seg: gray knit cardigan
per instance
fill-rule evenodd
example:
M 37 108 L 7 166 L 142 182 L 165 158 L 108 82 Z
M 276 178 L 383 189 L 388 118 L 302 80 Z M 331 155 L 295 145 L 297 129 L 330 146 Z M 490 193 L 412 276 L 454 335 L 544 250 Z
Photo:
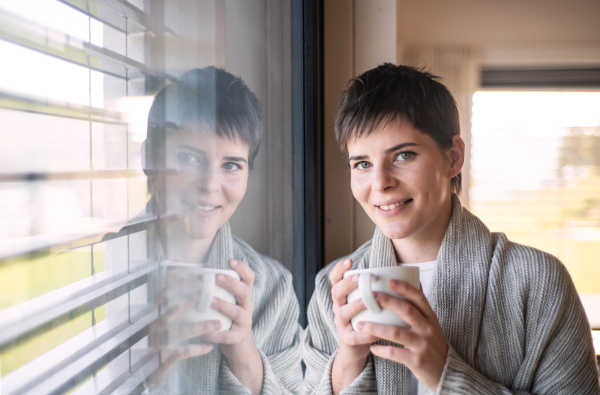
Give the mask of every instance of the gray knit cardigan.
M 589 324 L 571 279 L 564 266 L 553 256 L 535 249 L 510 242 L 503 233 L 491 233 L 481 221 L 461 205 L 457 197 L 453 195 L 453 213 L 437 258 L 437 266 L 428 300 L 442 326 L 449 349 L 438 390 L 438 394 L 498 394 L 521 393 L 554 394 L 599 394 L 598 377 Z M 306 394 L 330 394 L 332 363 L 339 343 L 332 310 L 331 285 L 328 277 L 337 260 L 320 272 L 316 280 L 316 288 L 308 309 L 308 324 L 304 340 L 305 382 Z M 406 366 L 370 355 L 363 371 L 343 394 L 407 394 L 409 384 Z M 353 259 L 353 269 L 396 265 L 392 242 L 376 229 L 373 238 L 349 256 Z M 419 393 L 433 393 L 420 384 Z
M 229 224 L 227 223 L 218 231 L 210 253 L 207 266 L 219 269 L 229 269 L 228 260 L 232 258 L 245 262 L 255 272 L 255 279 L 252 289 L 252 299 L 254 306 L 252 329 L 253 338 L 262 360 L 264 373 L 262 394 L 267 395 L 296 394 L 301 392 L 303 377 L 301 365 L 301 351 L 300 336 L 302 329 L 298 322 L 299 310 L 297 299 L 293 288 L 291 273 L 282 265 L 273 259 L 258 253 L 242 240 L 232 236 Z M 173 366 L 168 376 L 160 386 L 145 391 L 152 394 L 208 394 L 250 394 L 249 390 L 234 376 L 220 350 L 219 344 L 215 344 L 213 350 L 205 355 L 181 361 Z M 165 272 L 162 268 L 151 286 L 153 295 L 166 284 Z M 157 256 L 162 260 L 162 249 L 155 245 Z

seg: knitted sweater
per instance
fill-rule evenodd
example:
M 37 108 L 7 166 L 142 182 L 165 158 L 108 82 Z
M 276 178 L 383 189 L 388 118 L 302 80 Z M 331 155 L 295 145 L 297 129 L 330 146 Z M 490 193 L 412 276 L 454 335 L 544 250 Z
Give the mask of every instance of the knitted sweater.
M 453 209 L 451 219 L 437 257 L 437 265 L 428 299 L 439 320 L 449 346 L 448 354 L 438 390 L 438 394 L 499 394 L 522 393 L 559 394 L 599 394 L 598 377 L 592 344 L 590 327 L 572 281 L 564 266 L 553 256 L 535 249 L 510 242 L 503 233 L 491 233 L 481 221 L 461 205 L 457 197 L 453 195 Z M 331 285 L 328 276 L 337 261 L 329 265 L 317 275 L 315 292 L 308 307 L 308 325 L 304 342 L 304 359 L 307 366 L 305 378 L 306 394 L 331 394 L 331 368 L 339 343 L 332 310 Z M 409 384 L 406 366 L 370 355 L 363 371 L 342 394 L 407 394 Z M 352 253 L 353 269 L 396 265 L 392 242 L 376 228 L 374 238 Z M 420 384 L 420 393 L 433 393 Z
M 252 325 L 252 333 L 255 344 L 261 356 L 264 373 L 262 394 L 267 395 L 276 395 L 301 392 L 302 383 L 301 353 L 300 336 L 302 329 L 298 322 L 299 310 L 297 299 L 293 288 L 291 273 L 283 266 L 273 259 L 258 253 L 242 240 L 232 236 L 229 224 L 227 223 L 218 231 L 210 252 L 207 267 L 222 269 L 229 269 L 228 260 L 232 258 L 245 262 L 255 272 L 255 279 L 252 289 L 252 299 L 254 306 Z M 234 376 L 220 350 L 219 344 L 215 344 L 212 351 L 205 355 L 181 361 L 172 367 L 168 377 L 156 388 L 152 388 L 149 392 L 153 394 L 250 394 L 249 390 Z M 166 284 L 166 273 L 163 267 L 149 285 L 154 294 Z M 163 260 L 162 249 L 158 248 L 157 257 Z

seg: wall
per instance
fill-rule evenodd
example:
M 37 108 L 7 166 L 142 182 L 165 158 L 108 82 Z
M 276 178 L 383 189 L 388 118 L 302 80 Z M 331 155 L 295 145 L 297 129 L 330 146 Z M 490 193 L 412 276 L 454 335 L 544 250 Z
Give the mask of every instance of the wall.
M 350 188 L 348 166 L 334 139 L 333 124 L 336 109 L 341 94 L 345 89 L 350 78 L 384 62 L 396 62 L 396 37 L 395 33 L 396 5 L 395 0 L 326 0 L 324 4 L 324 125 L 325 209 L 325 263 L 349 253 L 372 236 L 374 226 L 353 197 Z
M 410 46 L 436 46 L 465 45 L 481 48 L 482 52 L 482 64 L 487 65 L 547 65 L 600 64 L 600 2 L 593 0 L 575 0 L 571 1 L 557 0 L 508 0 L 500 2 L 473 0 L 459 0 L 450 2 L 441 0 L 410 1 L 397 0 L 397 37 L 399 52 Z

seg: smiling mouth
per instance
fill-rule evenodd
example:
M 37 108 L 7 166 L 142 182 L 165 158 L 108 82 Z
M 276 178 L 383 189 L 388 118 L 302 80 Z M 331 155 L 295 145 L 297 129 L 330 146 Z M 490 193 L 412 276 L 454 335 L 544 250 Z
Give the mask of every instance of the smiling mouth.
M 221 207 L 222 206 L 216 205 L 196 204 L 184 200 L 185 203 L 190 207 L 196 210 L 203 212 L 210 212 L 215 210 Z
M 407 199 L 407 200 L 399 202 L 396 202 L 388 205 L 384 205 L 376 206 L 382 210 L 387 211 L 391 210 L 401 205 L 404 205 L 412 201 L 414 199 Z
M 202 211 L 209 212 L 207 211 L 211 211 L 215 209 L 220 206 L 211 206 L 195 205 L 194 207 Z

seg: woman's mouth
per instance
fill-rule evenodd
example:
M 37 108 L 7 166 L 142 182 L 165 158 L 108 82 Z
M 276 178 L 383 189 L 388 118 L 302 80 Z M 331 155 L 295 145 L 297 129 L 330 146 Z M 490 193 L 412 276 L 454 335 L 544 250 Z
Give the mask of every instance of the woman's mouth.
M 195 208 L 202 211 L 207 211 L 205 212 L 211 211 L 217 208 L 219 206 L 215 206 L 209 205 L 211 206 L 200 205 L 196 205 Z
M 410 202 L 413 199 L 406 199 L 408 200 L 396 202 L 388 205 L 384 205 L 376 206 L 377 207 L 381 209 L 381 210 L 388 211 L 400 206 L 400 205 L 404 205 Z
M 216 213 L 222 206 L 211 204 L 207 202 L 193 203 L 184 200 L 184 202 L 191 210 L 194 214 L 201 217 L 205 217 L 210 216 Z
M 407 199 L 405 200 L 396 202 L 388 204 L 382 205 L 377 205 L 375 206 L 378 210 L 380 214 L 385 215 L 393 215 L 403 209 L 406 205 L 410 203 L 414 199 Z

